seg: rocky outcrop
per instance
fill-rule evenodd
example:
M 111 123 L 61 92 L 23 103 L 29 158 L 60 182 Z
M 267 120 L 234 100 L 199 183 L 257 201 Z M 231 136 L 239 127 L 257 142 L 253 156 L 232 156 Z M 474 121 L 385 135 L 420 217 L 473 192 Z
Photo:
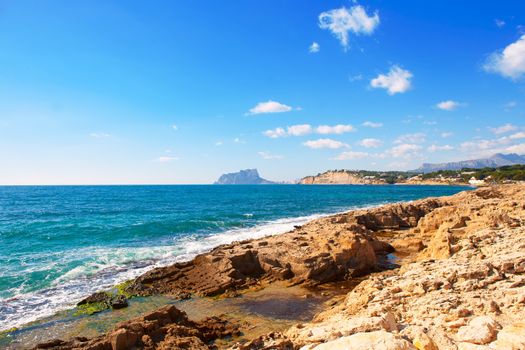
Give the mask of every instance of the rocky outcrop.
M 257 169 L 248 169 L 244 170 L 234 173 L 230 173 L 221 175 L 217 181 L 213 184 L 231 185 L 254 184 L 274 184 L 274 182 L 269 181 L 260 177 Z
M 93 339 L 77 338 L 68 341 L 54 340 L 39 345 L 34 349 L 67 350 L 73 349 L 84 350 L 118 350 L 137 349 L 158 350 L 177 349 L 208 350 L 210 341 L 220 338 L 228 337 L 239 334 L 236 327 L 218 318 L 209 318 L 199 322 L 194 322 L 188 319 L 185 313 L 179 310 L 174 306 L 167 306 L 141 317 L 117 325 L 114 330 L 105 335 Z
M 365 342 L 361 348 L 377 348 L 377 342 L 370 334 L 381 334 L 383 350 L 389 336 L 405 340 L 410 344 L 387 341 L 391 349 L 525 349 L 525 230 L 525 186 L 501 186 L 463 193 L 447 198 L 415 202 L 414 206 L 426 205 L 415 225 L 403 218 L 404 210 L 391 210 L 389 219 L 380 222 L 394 227 L 389 240 L 396 246 L 402 246 L 401 242 L 410 242 L 406 246 L 417 245 L 400 269 L 371 275 L 350 292 L 342 303 L 318 315 L 312 323 L 296 325 L 286 332 L 285 337 L 293 342 L 296 348 L 309 349 L 353 348 L 357 338 Z M 366 214 L 361 222 L 381 234 L 374 217 Z M 414 211 L 413 217 L 419 217 Z
M 189 262 L 156 269 L 141 276 L 131 283 L 128 292 L 140 295 L 192 293 L 205 296 L 214 295 L 237 289 L 241 289 L 262 281 L 288 280 L 290 284 L 302 284 L 313 285 L 346 279 L 375 271 L 378 267 L 378 255 L 392 251 L 390 246 L 372 237 L 367 229 L 354 221 L 348 222 L 335 217 L 309 223 L 287 234 L 242 242 L 221 246 L 206 254 L 201 255 Z
M 153 270 L 131 282 L 126 289 L 127 294 L 213 295 L 224 293 L 235 296 L 235 291 L 261 282 L 286 281 L 290 284 L 316 285 L 366 275 L 360 283 L 348 290 L 346 296 L 319 314 L 310 322 L 295 325 L 283 333 L 271 333 L 232 347 L 239 350 L 272 349 L 394 349 L 444 350 L 461 349 L 525 349 L 525 206 L 525 185 L 511 185 L 484 188 L 447 197 L 434 198 L 355 211 L 316 220 L 285 234 L 221 246 L 188 262 Z M 41 345 L 54 349 L 104 349 L 141 348 L 206 349 L 210 347 L 208 341 L 233 333 L 234 329 L 219 319 L 214 318 L 198 323 L 190 321 L 175 308 L 165 308 L 139 319 L 122 324 L 106 335 L 90 340 L 77 338 L 68 342 L 58 342 Z M 381 258 L 396 248 L 399 268 L 392 270 L 382 270 Z
M 301 184 L 386 184 L 385 180 L 368 177 L 363 177 L 358 174 L 347 171 L 327 171 L 327 172 L 313 176 L 308 176 L 303 178 L 298 182 Z

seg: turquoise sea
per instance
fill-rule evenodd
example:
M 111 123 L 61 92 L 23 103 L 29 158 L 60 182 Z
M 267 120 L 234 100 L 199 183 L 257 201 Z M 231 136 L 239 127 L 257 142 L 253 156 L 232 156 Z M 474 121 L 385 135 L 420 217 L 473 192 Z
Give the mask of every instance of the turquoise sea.
M 138 275 L 153 267 L 189 259 L 218 245 L 238 240 L 282 233 L 317 217 L 356 208 L 367 207 L 392 202 L 406 201 L 432 196 L 451 195 L 467 188 L 444 186 L 303 186 L 297 185 L 231 186 L 190 185 L 186 186 L 84 186 L 0 187 L 0 331 L 51 315 L 57 311 L 70 307 L 87 295 Z

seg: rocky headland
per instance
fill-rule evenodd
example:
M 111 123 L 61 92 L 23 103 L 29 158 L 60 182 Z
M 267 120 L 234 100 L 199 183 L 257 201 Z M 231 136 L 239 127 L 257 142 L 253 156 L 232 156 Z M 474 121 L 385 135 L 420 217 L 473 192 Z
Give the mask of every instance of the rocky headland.
M 426 349 L 525 349 L 525 185 L 508 185 L 483 188 L 448 197 L 432 198 L 407 203 L 393 204 L 366 210 L 358 210 L 313 221 L 285 234 L 221 246 L 188 262 L 155 269 L 126 284 L 123 291 L 126 296 L 170 295 L 179 298 L 233 298 L 274 285 L 315 288 L 336 283 L 340 293 L 324 305 L 324 310 L 310 321 L 299 323 L 282 332 L 270 332 L 240 343 L 237 336 L 245 332 L 252 326 L 241 319 L 235 322 L 214 316 L 196 321 L 191 320 L 173 305 L 117 325 L 112 331 L 94 338 L 79 338 L 49 341 L 36 347 L 40 349 L 209 349 L 217 348 L 245 349 Z M 229 341 L 216 342 L 224 337 Z

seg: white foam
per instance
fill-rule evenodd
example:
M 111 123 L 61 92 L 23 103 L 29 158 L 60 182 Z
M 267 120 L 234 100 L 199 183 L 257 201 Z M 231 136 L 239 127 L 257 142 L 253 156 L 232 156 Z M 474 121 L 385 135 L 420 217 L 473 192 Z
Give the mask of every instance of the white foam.
M 280 219 L 249 228 L 235 229 L 202 237 L 189 236 L 175 240 L 173 245 L 126 248 L 95 247 L 73 250 L 62 254 L 61 259 L 70 259 L 89 256 L 90 262 L 72 269 L 57 279 L 52 287 L 29 293 L 22 293 L 10 298 L 0 299 L 0 331 L 16 327 L 51 316 L 57 312 L 74 307 L 78 301 L 95 292 L 110 288 L 119 283 L 136 277 L 156 267 L 165 266 L 177 262 L 190 260 L 197 255 L 209 251 L 218 245 L 227 244 L 238 241 L 280 234 L 291 230 L 296 226 L 329 214 L 315 215 Z

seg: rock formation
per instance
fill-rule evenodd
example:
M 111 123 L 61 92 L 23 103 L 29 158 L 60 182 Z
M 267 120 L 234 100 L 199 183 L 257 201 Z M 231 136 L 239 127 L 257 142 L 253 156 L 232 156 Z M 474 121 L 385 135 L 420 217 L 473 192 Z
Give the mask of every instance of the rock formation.
M 327 172 L 314 176 L 308 176 L 303 178 L 298 182 L 301 184 L 387 184 L 384 180 L 373 178 L 369 178 L 361 176 L 359 174 L 346 171 L 327 171 Z
M 162 350 L 182 349 L 207 350 L 209 342 L 218 338 L 229 337 L 238 333 L 237 327 L 229 324 L 219 318 L 209 318 L 199 322 L 194 322 L 188 319 L 185 313 L 179 310 L 174 306 L 167 306 L 143 316 L 117 325 L 114 330 L 105 335 L 90 339 L 78 337 L 69 341 L 53 340 L 39 345 L 34 349 L 41 349 L 64 350 L 68 349 L 99 350 L 157 349 Z
M 217 181 L 213 184 L 220 184 L 224 185 L 231 184 L 229 185 L 254 184 L 274 184 L 274 182 L 269 181 L 260 177 L 258 173 L 257 169 L 248 169 L 244 170 L 234 173 L 230 173 L 221 175 Z
M 452 349 L 525 349 L 525 196 L 525 185 L 510 185 L 484 188 L 447 197 L 433 198 L 346 213 L 316 220 L 285 234 L 221 246 L 188 262 L 153 270 L 131 282 L 126 292 L 142 295 L 160 294 L 185 295 L 192 293 L 208 296 L 244 288 L 256 283 L 283 280 L 293 284 L 314 285 L 366 275 L 361 282 L 340 301 L 316 316 L 312 322 L 295 325 L 283 333 L 271 333 L 232 347 L 239 350 L 272 349 L 393 349 L 445 350 Z M 225 323 L 215 319 L 197 323 L 188 320 L 176 309 L 168 308 L 118 326 L 114 331 L 95 339 L 81 339 L 44 345 L 54 349 L 102 349 L 139 348 L 208 349 L 207 339 L 214 339 L 234 332 Z M 392 270 L 382 270 L 381 258 L 396 248 L 399 268 Z

